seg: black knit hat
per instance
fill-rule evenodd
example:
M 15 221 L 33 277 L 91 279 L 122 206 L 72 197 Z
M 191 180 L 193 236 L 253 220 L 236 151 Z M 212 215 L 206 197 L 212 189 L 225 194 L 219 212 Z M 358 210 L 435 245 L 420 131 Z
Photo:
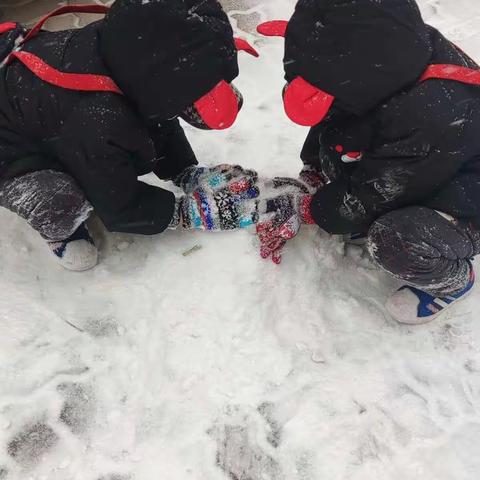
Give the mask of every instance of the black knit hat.
M 359 114 L 369 110 L 385 99 L 417 80 L 428 65 L 432 52 L 427 28 L 415 0 L 299 0 L 286 30 L 285 57 L 284 62 L 287 82 L 300 76 L 311 84 L 333 96 L 346 110 Z
M 215 0 L 117 0 L 107 15 L 101 33 L 101 45 L 102 55 L 113 78 L 127 97 L 137 108 L 141 116 L 152 124 L 176 116 L 211 90 L 221 81 L 231 82 L 238 74 L 237 52 L 230 23 L 219 2 Z

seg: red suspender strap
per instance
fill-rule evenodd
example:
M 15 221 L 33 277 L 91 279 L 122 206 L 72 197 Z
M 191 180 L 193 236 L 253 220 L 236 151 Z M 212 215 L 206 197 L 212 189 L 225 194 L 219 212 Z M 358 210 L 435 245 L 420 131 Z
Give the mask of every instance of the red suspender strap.
M 41 29 L 48 19 L 61 15 L 71 13 L 84 13 L 101 14 L 105 14 L 108 12 L 109 8 L 104 5 L 69 5 L 58 8 L 41 18 L 41 20 L 28 32 L 23 41 L 22 44 L 26 42 L 38 34 Z
M 480 70 L 455 65 L 441 64 L 434 65 L 430 65 L 421 77 L 420 82 L 432 79 L 450 80 L 472 85 L 476 85 L 480 86 Z
M 34 74 L 39 78 L 44 81 L 54 85 L 65 89 L 81 91 L 101 91 L 122 94 L 120 89 L 110 77 L 102 75 L 90 74 L 78 74 L 62 72 L 52 67 L 32 53 L 21 51 L 16 52 L 12 52 L 11 56 L 17 59 L 21 62 Z
M 66 89 L 80 91 L 98 91 L 122 94 L 121 90 L 110 77 L 102 75 L 90 74 L 79 74 L 62 72 L 49 65 L 37 56 L 32 53 L 19 50 L 11 53 L 10 58 L 16 58 L 35 75 L 42 80 L 53 85 Z M 43 17 L 27 34 L 20 45 L 23 45 L 38 34 L 47 20 L 60 15 L 71 13 L 82 13 L 105 14 L 109 11 L 108 7 L 100 5 L 68 5 L 57 9 Z

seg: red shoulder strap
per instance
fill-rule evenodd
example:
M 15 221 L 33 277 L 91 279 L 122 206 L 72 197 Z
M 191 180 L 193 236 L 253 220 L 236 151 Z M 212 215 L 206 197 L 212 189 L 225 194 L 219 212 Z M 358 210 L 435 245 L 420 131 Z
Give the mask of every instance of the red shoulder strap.
M 423 82 L 430 79 L 435 79 L 450 80 L 472 85 L 476 85 L 480 86 L 480 69 L 473 69 L 456 65 L 442 64 L 436 64 L 434 65 L 430 65 L 421 77 L 420 82 Z
M 123 94 L 120 89 L 110 77 L 102 75 L 90 74 L 78 74 L 62 72 L 52 67 L 35 55 L 29 52 L 22 51 L 12 52 L 11 56 L 17 59 L 21 62 L 33 73 L 42 80 L 56 86 L 70 90 L 85 91 L 97 91 L 110 92 L 119 94 Z
M 81 13 L 104 14 L 108 13 L 109 7 L 102 5 L 94 4 L 92 5 L 67 5 L 56 9 L 51 12 L 40 19 L 34 27 L 28 32 L 23 41 L 22 44 L 25 43 L 32 38 L 37 35 L 42 28 L 46 21 L 53 17 L 59 16 L 64 14 L 73 13 Z
M 49 65 L 37 56 L 32 53 L 20 50 L 11 53 L 10 58 L 16 58 L 35 75 L 42 80 L 53 85 L 66 89 L 81 91 L 101 91 L 122 94 L 122 91 L 110 77 L 102 75 L 90 74 L 79 74 L 62 72 Z M 68 5 L 56 9 L 43 17 L 27 34 L 20 45 L 23 45 L 38 34 L 47 20 L 60 15 L 71 13 L 83 13 L 106 14 L 110 8 L 102 5 Z

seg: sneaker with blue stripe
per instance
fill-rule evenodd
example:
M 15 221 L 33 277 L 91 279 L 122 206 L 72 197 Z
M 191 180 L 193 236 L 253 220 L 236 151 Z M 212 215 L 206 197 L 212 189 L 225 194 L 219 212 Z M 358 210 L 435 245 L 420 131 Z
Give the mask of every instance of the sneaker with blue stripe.
M 466 287 L 461 291 L 453 295 L 447 295 L 439 297 L 434 296 L 411 286 L 404 286 L 394 293 L 385 306 L 394 319 L 403 324 L 418 325 L 427 323 L 433 321 L 458 302 L 466 298 L 473 288 L 475 283 L 475 275 L 473 266 L 471 266 L 470 278 Z
M 54 242 L 47 242 L 50 250 L 59 264 L 67 270 L 80 272 L 88 270 L 97 265 L 98 259 L 98 251 L 92 238 L 85 224 L 82 224 L 70 237 L 62 241 Z

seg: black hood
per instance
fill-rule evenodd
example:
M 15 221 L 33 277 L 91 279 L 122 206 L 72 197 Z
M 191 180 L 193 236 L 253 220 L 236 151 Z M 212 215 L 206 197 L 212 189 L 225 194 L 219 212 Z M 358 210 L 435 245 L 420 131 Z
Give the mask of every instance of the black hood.
M 130 101 L 134 103 L 142 117 L 152 124 L 176 116 L 206 94 L 222 80 L 230 82 L 238 75 L 237 53 L 230 21 L 217 0 L 116 0 L 105 19 L 101 34 L 101 49 L 104 60 L 113 78 Z
M 324 91 L 336 97 L 338 106 L 343 110 L 356 114 L 363 114 L 400 90 L 415 82 L 428 66 L 432 53 L 427 27 L 423 21 L 418 6 L 414 0 L 299 0 L 287 28 L 284 61 L 287 82 L 299 76 Z

